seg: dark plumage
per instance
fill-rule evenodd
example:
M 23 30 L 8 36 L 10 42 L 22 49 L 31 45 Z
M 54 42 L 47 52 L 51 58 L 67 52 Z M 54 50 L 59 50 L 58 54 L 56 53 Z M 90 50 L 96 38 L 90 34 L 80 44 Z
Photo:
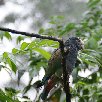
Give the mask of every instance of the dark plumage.
M 58 49 L 54 51 L 49 61 L 48 62 L 48 68 L 45 75 L 42 80 L 42 81 L 37 84 L 37 87 L 39 87 L 43 85 L 44 85 L 44 89 L 41 95 L 41 97 L 44 101 L 46 99 L 49 92 L 54 86 L 56 83 L 58 78 L 61 77 L 62 73 L 61 58 L 62 58 L 61 53 L 61 51 L 58 47 Z M 82 49 L 83 48 L 83 44 L 81 40 L 79 38 L 75 37 L 73 37 L 69 38 L 65 43 L 64 46 L 64 50 L 66 57 L 66 64 L 67 70 L 69 73 L 70 75 L 75 65 L 77 58 L 78 51 Z

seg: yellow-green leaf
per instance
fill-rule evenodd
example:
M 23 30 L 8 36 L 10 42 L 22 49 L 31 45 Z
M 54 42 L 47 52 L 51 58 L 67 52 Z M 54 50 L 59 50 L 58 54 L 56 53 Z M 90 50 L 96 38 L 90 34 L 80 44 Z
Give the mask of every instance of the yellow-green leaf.
M 20 49 L 23 50 L 29 45 L 29 44 L 25 42 L 24 41 L 21 45 Z
M 48 60 L 49 60 L 49 59 L 51 56 L 51 54 L 43 49 L 41 48 L 34 48 L 33 50 L 37 51 L 38 52 Z

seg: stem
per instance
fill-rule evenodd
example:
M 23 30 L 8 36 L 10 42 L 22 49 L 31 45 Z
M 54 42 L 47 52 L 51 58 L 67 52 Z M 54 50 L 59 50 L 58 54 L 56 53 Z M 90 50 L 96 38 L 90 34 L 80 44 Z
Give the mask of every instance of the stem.
M 63 74 L 63 78 L 64 90 L 66 94 L 66 102 L 71 102 L 71 97 L 69 83 L 69 73 L 67 71 L 66 64 L 66 60 L 64 50 L 64 44 L 62 43 L 60 43 L 60 47 L 62 56 L 62 62 Z

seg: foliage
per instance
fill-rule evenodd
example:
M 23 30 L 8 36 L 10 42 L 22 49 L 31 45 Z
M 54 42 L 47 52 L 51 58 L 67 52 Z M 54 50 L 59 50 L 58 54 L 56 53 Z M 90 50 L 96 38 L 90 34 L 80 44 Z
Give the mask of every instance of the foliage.
M 1 90 L 0 91 L 0 101 L 5 102 L 14 102 L 12 101 L 17 102 L 21 102 L 17 99 L 16 94 L 19 93 L 15 90 L 11 88 L 5 88 L 5 92 Z
M 50 22 L 48 23 L 52 26 L 46 29 L 42 28 L 39 30 L 39 34 L 53 36 L 61 37 L 64 36 L 71 36 L 67 34 L 73 33 L 77 36 L 81 38 L 85 43 L 85 49 L 79 53 L 78 57 L 79 61 L 76 65 L 76 67 L 73 72 L 76 71 L 73 76 L 73 86 L 75 87 L 71 87 L 71 89 L 72 99 L 73 99 L 79 102 L 101 102 L 102 100 L 102 82 L 101 84 L 102 78 L 102 29 L 102 4 L 101 0 L 89 0 L 88 4 L 89 10 L 79 24 L 72 23 L 64 24 L 63 25 L 63 21 L 64 17 L 60 16 L 56 16 L 52 17 Z M 49 59 L 51 55 L 52 54 L 45 49 L 48 48 L 53 49 L 58 48 L 59 44 L 58 43 L 51 40 L 34 39 L 29 42 L 29 43 L 24 41 L 25 37 L 23 36 L 19 36 L 16 40 L 18 41 L 16 41 L 19 46 L 19 48 L 13 48 L 11 53 L 6 52 L 5 51 L 1 57 L 2 58 L 1 62 L 5 63 L 4 64 L 0 66 L 0 70 L 2 68 L 9 69 L 15 73 L 19 72 L 18 73 L 18 86 L 20 83 L 20 79 L 26 71 L 29 72 L 30 79 L 28 86 L 25 87 L 24 92 L 25 94 L 31 87 L 35 88 L 33 83 L 32 82 L 33 78 L 38 75 L 41 68 L 44 68 L 46 72 L 47 64 L 47 62 Z M 0 91 L 0 98 L 2 102 L 6 102 L 8 99 L 8 102 L 13 102 L 11 101 L 19 102 L 18 99 L 13 98 L 17 93 L 15 95 L 15 91 L 12 91 L 12 89 L 9 89 L 9 91 L 5 89 L 5 92 L 1 90 Z M 52 100 L 54 102 L 63 102 L 64 100 L 62 98 L 64 94 L 62 90 L 62 88 L 58 88 L 58 90 L 53 93 L 48 100 Z M 7 32 L 3 33 L 1 33 L 0 36 L 1 40 L 5 37 L 10 40 L 12 40 L 12 36 Z M 21 60 L 20 62 L 16 59 L 20 57 L 24 58 L 26 57 L 27 64 L 26 68 L 21 69 L 22 65 L 26 64 Z M 84 77 L 79 74 L 80 70 L 82 72 L 86 72 L 87 70 L 91 73 L 85 77 Z M 40 90 L 36 89 L 37 93 Z M 38 97 L 38 102 L 40 102 L 40 100 Z

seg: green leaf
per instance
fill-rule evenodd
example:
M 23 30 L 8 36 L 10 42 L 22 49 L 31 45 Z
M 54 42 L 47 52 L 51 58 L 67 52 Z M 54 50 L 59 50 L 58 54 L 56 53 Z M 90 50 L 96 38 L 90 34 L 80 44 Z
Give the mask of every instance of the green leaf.
M 5 32 L 4 36 L 9 40 L 12 40 L 12 38 L 10 34 L 8 33 L 10 32 Z
M 14 62 L 11 60 L 11 64 L 12 66 L 11 67 L 12 69 L 16 74 L 17 68 Z
M 88 6 L 92 8 L 92 7 L 97 5 L 101 0 L 90 0 L 88 4 Z
M 23 50 L 29 45 L 29 44 L 25 42 L 24 41 L 21 45 L 20 49 Z
M 89 90 L 87 88 L 83 90 L 83 95 L 85 95 L 89 94 Z
M 67 32 L 67 33 L 74 29 L 75 27 L 75 23 L 71 23 L 67 24 L 60 34 L 60 36 L 61 36 Z
M 32 49 L 38 52 L 48 60 L 50 59 L 51 55 L 50 53 L 41 48 L 36 48 Z
M 48 23 L 53 24 L 55 24 L 53 25 L 58 24 L 62 22 L 60 21 L 64 19 L 64 16 L 52 16 L 50 22 Z
M 3 58 L 6 59 L 4 58 L 8 58 L 8 53 L 6 52 L 3 53 Z
M 58 19 L 64 19 L 64 16 L 59 16 L 61 15 L 57 16 Z
M 3 55 L 3 59 L 7 60 L 6 61 L 6 63 L 8 63 L 12 70 L 13 71 L 16 73 L 17 68 L 13 61 L 10 59 L 7 52 L 4 52 Z
M 7 61 L 13 72 L 14 71 L 16 74 L 17 68 L 14 62 L 13 62 L 8 56 Z
M 91 37 L 92 38 L 89 38 L 85 47 L 88 48 L 92 49 L 96 49 L 98 46 L 97 42 L 95 38 Z
M 12 52 L 14 54 L 16 54 L 20 51 L 18 49 L 14 48 L 13 47 Z
M 8 96 L 6 96 L 4 92 L 1 90 L 0 91 L 0 101 L 3 102 L 7 102 L 5 101 L 11 102 L 13 100 L 10 100 Z
M 36 47 L 36 41 L 32 41 L 28 46 L 29 49 L 34 48 L 32 47 Z
M 94 56 L 89 55 L 85 53 L 81 53 L 80 55 L 82 55 L 80 57 L 82 61 L 87 63 L 88 64 L 93 64 L 91 63 L 95 64 L 98 64 L 98 62 L 95 58 Z
M 99 59 L 96 55 L 95 58 L 97 60 L 97 64 L 102 67 L 102 63 L 101 59 Z
M 52 24 L 56 24 L 56 22 L 55 21 L 51 21 L 48 23 Z
M 9 87 L 5 87 L 6 95 L 7 95 L 11 97 L 12 97 L 19 93 L 19 91 L 17 91 L 14 89 Z
M 6 63 L 8 63 L 12 70 L 13 71 L 16 73 L 17 68 L 13 61 L 10 59 L 7 52 L 4 52 L 3 55 L 3 59 L 7 60 L 6 61 Z
M 45 31 L 44 28 L 42 28 L 39 30 L 39 34 L 45 33 L 43 32 Z
M 40 40 L 42 41 L 38 43 L 38 46 L 49 46 L 58 48 L 59 43 L 52 40 Z
M 66 31 L 68 32 L 74 28 L 75 28 L 75 23 L 68 23 L 70 24 L 66 25 Z
M 24 41 L 24 37 L 20 36 L 18 36 L 16 42 L 17 44 L 21 42 L 23 39 Z
M 37 47 L 37 48 L 40 47 L 44 47 L 45 46 L 58 48 L 59 44 L 59 43 L 52 40 L 43 40 L 39 41 L 33 41 L 29 44 L 28 48 L 31 49 Z

